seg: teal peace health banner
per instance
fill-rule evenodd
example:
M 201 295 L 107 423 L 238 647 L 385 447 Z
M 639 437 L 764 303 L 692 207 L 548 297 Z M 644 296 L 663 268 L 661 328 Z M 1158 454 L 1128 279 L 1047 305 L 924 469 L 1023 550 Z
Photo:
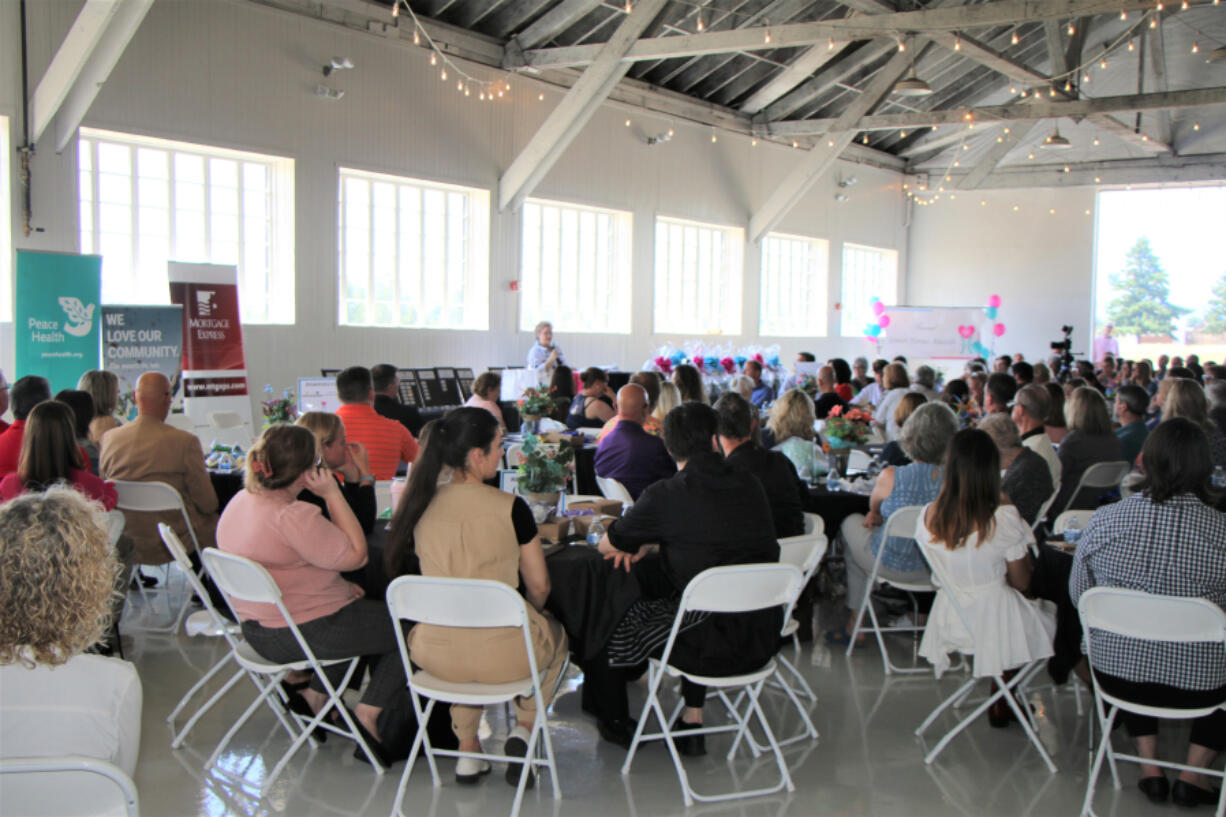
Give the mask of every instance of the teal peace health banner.
M 165 375 L 171 384 L 171 392 L 177 404 L 181 377 L 181 367 L 183 308 L 179 306 L 103 305 L 101 309 L 102 319 L 102 368 L 116 374 L 119 379 L 119 414 L 131 420 L 136 414 L 133 392 L 138 378 L 145 372 L 158 371 Z
M 52 393 L 67 388 L 75 389 L 81 374 L 99 367 L 100 321 L 101 257 L 96 255 L 18 251 L 16 264 L 15 345 L 17 376 L 40 375 L 49 379 Z

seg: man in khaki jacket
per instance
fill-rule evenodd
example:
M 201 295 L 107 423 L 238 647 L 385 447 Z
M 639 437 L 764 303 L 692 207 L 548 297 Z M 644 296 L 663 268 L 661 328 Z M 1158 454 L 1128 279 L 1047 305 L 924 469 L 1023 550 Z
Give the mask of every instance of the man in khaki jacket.
M 215 546 L 218 500 L 205 467 L 200 442 L 194 435 L 166 424 L 171 402 L 170 384 L 166 377 L 158 372 L 147 372 L 138 379 L 135 394 L 139 417 L 129 423 L 106 432 L 102 437 L 99 467 L 103 479 L 147 482 L 158 481 L 167 483 L 179 491 L 201 547 Z M 125 511 L 125 531 L 135 542 L 137 564 L 162 564 L 172 560 L 156 529 L 159 522 L 166 522 L 173 528 L 188 549 L 193 547 L 179 512 L 160 512 L 152 513 Z

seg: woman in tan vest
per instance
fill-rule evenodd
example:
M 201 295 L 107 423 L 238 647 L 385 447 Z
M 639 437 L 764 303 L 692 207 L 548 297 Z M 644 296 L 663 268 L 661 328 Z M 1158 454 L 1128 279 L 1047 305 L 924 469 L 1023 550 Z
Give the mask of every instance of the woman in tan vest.
M 385 555 L 389 578 L 410 572 L 416 555 L 423 576 L 495 580 L 516 588 L 523 579 L 537 666 L 545 673 L 540 688 L 550 694 L 567 655 L 566 633 L 557 621 L 543 612 L 551 588 L 544 555 L 530 509 L 522 499 L 489 486 L 483 481 L 497 475 L 502 455 L 502 435 L 498 421 L 486 410 L 464 406 L 426 426 L 424 447 L 410 474 L 410 482 L 395 515 Z M 418 624 L 407 639 L 414 664 L 444 680 L 459 683 L 505 683 L 528 677 L 530 670 L 521 632 L 515 628 L 467 629 Z M 547 706 L 550 701 L 516 698 L 517 722 L 503 748 L 511 756 L 525 756 L 537 705 Z M 452 725 L 462 751 L 481 752 L 477 734 L 481 707 L 451 705 Z M 456 770 L 457 783 L 474 783 L 491 769 L 488 761 L 460 757 Z M 518 785 L 521 764 L 510 763 L 505 774 L 509 784 Z

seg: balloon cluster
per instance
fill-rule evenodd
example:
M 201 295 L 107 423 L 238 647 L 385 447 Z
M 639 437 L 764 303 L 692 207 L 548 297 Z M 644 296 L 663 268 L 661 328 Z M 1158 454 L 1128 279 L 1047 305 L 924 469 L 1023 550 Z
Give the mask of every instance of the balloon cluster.
M 886 306 L 879 297 L 873 296 L 870 300 L 870 307 L 875 319 L 867 323 L 864 330 L 864 334 L 867 339 L 875 342 L 884 329 L 888 328 L 891 322 L 891 318 L 886 312 Z
M 1006 331 L 1005 323 L 996 321 L 1002 301 L 999 295 L 994 294 L 988 297 L 984 312 L 988 320 L 992 322 L 991 330 L 994 337 L 1002 337 Z M 970 350 L 983 357 L 988 357 L 993 353 L 991 348 L 979 339 L 970 344 Z M 971 327 L 960 327 L 960 329 L 969 329 Z
M 756 360 L 763 368 L 764 378 L 768 380 L 781 379 L 785 377 L 777 344 L 767 347 L 747 346 L 734 350 L 730 344 L 708 345 L 700 341 L 686 341 L 678 348 L 669 343 L 659 347 L 654 357 L 645 362 L 643 368 L 647 370 L 655 370 L 669 376 L 680 364 L 693 365 L 708 381 L 718 384 L 740 371 L 748 360 Z

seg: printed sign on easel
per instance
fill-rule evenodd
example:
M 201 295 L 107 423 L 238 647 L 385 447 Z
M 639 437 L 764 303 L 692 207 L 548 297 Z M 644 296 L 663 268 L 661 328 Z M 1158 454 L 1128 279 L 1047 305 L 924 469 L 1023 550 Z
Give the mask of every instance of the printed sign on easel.
M 254 435 L 240 318 L 236 266 L 183 263 L 171 261 L 168 270 L 171 302 L 183 306 L 183 391 L 185 409 L 203 440 L 209 439 L 209 415 L 214 412 L 236 411 L 242 419 L 250 436 Z

